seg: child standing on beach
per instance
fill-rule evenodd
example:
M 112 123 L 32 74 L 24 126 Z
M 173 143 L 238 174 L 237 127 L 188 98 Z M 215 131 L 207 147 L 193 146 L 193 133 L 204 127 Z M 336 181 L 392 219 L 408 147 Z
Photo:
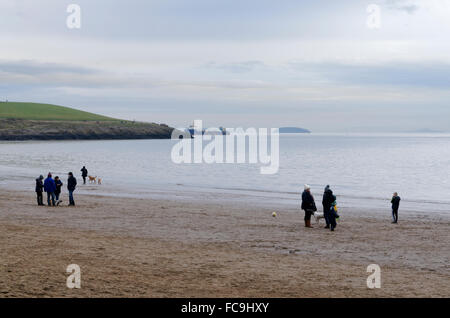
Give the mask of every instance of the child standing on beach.
M 60 199 L 61 189 L 63 185 L 63 184 L 59 177 L 57 175 L 54 180 L 55 182 L 56 190 L 55 188 L 56 205 L 59 205 L 62 201 Z

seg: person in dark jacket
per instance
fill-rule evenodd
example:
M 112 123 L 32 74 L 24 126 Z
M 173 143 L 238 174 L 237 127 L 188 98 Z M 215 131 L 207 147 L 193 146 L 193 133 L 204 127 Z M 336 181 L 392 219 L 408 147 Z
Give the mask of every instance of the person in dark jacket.
M 304 219 L 305 223 L 305 227 L 312 228 L 311 223 L 311 217 L 313 213 L 318 210 L 317 209 L 315 203 L 314 198 L 311 193 L 309 185 L 305 184 L 304 188 L 304 192 L 302 194 L 302 202 L 301 209 L 305 210 L 305 215 Z
M 74 177 L 72 172 L 69 172 L 68 175 L 69 175 L 67 183 L 67 187 L 69 194 L 69 206 L 75 206 L 75 204 L 73 196 L 73 192 L 74 192 L 76 188 L 77 182 L 76 178 Z
M 38 206 L 43 206 L 43 190 L 44 186 L 43 181 L 44 178 L 41 174 L 36 180 L 36 182 L 35 191 L 37 195 L 37 200 Z
M 331 208 L 329 212 L 329 216 L 330 228 L 331 231 L 334 231 L 337 225 L 336 219 L 340 217 L 339 216 L 336 211 L 335 208 L 337 205 L 336 201 L 333 201 L 332 205 L 331 203 Z M 335 195 L 334 198 L 336 199 Z
M 398 222 L 398 212 L 400 204 L 401 198 L 399 197 L 397 192 L 396 191 L 393 195 L 391 202 L 392 204 L 392 219 L 393 219 L 392 223 L 395 224 Z
M 55 206 L 55 193 L 56 187 L 55 182 L 52 177 L 52 173 L 48 173 L 48 177 L 44 180 L 44 190 L 47 194 L 47 200 L 48 206 Z
M 88 175 L 88 171 L 84 165 L 83 167 L 80 171 L 82 172 L 83 184 L 86 184 L 86 179 Z
M 56 189 L 55 190 L 56 204 L 58 205 L 63 201 L 60 201 L 61 187 L 62 189 L 63 184 L 59 177 L 57 175 L 54 180 L 55 182 Z
M 324 216 L 326 223 L 325 229 L 326 228 L 330 228 L 330 216 L 332 205 L 336 198 L 333 194 L 333 191 L 331 190 L 329 185 L 327 185 L 324 191 L 323 199 L 322 201 Z

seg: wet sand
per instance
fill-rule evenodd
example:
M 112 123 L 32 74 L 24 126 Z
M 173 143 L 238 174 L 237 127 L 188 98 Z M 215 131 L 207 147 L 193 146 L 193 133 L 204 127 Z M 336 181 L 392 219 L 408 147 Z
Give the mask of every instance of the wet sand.
M 278 217 L 272 217 L 273 207 L 264 204 L 246 203 L 244 199 L 234 200 L 232 195 L 224 196 L 222 200 L 209 200 L 207 195 L 195 197 L 190 200 L 136 199 L 90 195 L 77 195 L 77 208 L 67 207 L 67 201 L 60 207 L 37 207 L 33 193 L 23 194 L 0 189 L 0 297 L 450 297 L 449 215 L 400 211 L 400 223 L 396 225 L 390 223 L 389 211 L 375 211 L 343 208 L 339 225 L 334 233 L 323 229 L 324 223 L 309 230 L 303 226 L 303 213 L 296 208 L 286 206 L 277 210 Z M 67 289 L 66 284 L 66 266 L 74 263 L 81 267 L 82 289 Z M 368 264 L 378 264 L 381 268 L 382 289 L 368 289 L 366 284 Z

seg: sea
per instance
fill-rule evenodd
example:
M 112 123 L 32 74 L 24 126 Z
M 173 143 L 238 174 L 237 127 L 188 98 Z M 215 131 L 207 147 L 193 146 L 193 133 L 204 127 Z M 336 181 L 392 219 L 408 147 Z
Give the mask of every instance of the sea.
M 274 174 L 261 174 L 261 164 L 239 163 L 174 163 L 171 156 L 172 149 L 179 140 L 110 140 L 88 141 L 40 141 L 0 142 L 0 189 L 14 189 L 18 191 L 34 191 L 35 179 L 41 174 L 45 176 L 50 172 L 61 177 L 64 183 L 69 171 L 73 172 L 79 182 L 78 193 L 83 194 L 98 194 L 134 198 L 153 197 L 157 198 L 202 200 L 223 194 L 250 202 L 275 205 L 300 205 L 300 197 L 305 183 L 310 185 L 316 200 L 320 202 L 324 187 L 329 184 L 338 198 L 338 204 L 343 207 L 389 209 L 392 192 L 398 192 L 402 199 L 402 208 L 426 213 L 441 212 L 450 213 L 450 134 L 281 134 L 279 142 L 279 171 Z M 86 166 L 90 175 L 102 178 L 102 185 L 81 185 L 81 166 Z

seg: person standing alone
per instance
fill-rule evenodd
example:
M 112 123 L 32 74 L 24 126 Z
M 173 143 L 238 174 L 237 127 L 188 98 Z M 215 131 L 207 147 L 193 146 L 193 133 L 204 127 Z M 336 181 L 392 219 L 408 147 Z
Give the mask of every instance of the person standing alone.
M 48 206 L 55 206 L 55 198 L 56 200 L 55 193 L 56 187 L 55 182 L 52 177 L 52 173 L 48 173 L 48 177 L 44 180 L 44 190 L 47 194 L 47 200 Z
M 392 219 L 393 219 L 392 223 L 395 224 L 398 222 L 398 212 L 400 204 L 401 198 L 399 197 L 397 192 L 394 192 L 391 202 L 392 204 Z
M 74 177 L 72 172 L 69 172 L 68 175 L 69 175 L 67 183 L 67 187 L 69 194 L 69 206 L 75 206 L 75 204 L 73 196 L 73 192 L 74 192 L 76 188 L 77 182 L 76 178 Z
M 83 167 L 80 171 L 82 172 L 83 184 L 86 184 L 86 179 L 88 175 L 88 171 L 84 165 Z

